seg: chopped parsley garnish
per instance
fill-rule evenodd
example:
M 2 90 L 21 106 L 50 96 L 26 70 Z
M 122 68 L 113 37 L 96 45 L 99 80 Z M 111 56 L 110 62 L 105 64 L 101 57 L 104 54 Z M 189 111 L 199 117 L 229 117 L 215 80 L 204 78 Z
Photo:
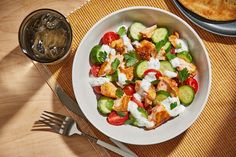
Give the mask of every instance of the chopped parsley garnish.
M 164 40 L 162 40 L 156 44 L 156 48 L 157 52 L 159 52 L 161 48 L 165 45 L 166 41 Z
M 122 36 L 126 34 L 126 29 L 123 25 L 122 27 L 120 27 L 117 33 L 118 34 L 120 35 L 118 36 Z
M 125 124 L 133 124 L 136 120 L 130 113 L 129 118 L 126 122 L 125 120 Z
M 111 64 L 112 69 L 115 70 L 117 69 L 120 63 L 119 59 L 116 58 Z
M 155 80 L 151 82 L 152 85 L 156 85 L 161 81 L 159 80 Z
M 172 103 L 170 104 L 170 108 L 171 110 L 175 108 L 177 106 L 177 102 Z
M 166 52 L 166 56 L 168 60 L 171 60 L 175 58 L 176 56 L 175 55 L 170 53 L 169 51 L 167 54 Z
M 142 116 L 146 118 L 148 117 L 148 113 L 147 112 L 144 108 L 140 107 L 137 108 L 140 113 L 141 111 Z
M 125 80 L 126 84 L 135 84 L 135 81 L 126 80 L 126 82 Z
M 116 91 L 116 95 L 119 99 L 120 98 L 122 97 L 124 93 L 122 89 L 120 88 L 119 87 Z
M 126 113 L 121 111 L 117 111 L 117 114 L 121 117 L 125 117 Z
M 182 69 L 184 70 L 179 71 L 178 76 L 179 74 L 179 80 L 182 82 L 186 80 L 189 76 L 190 74 L 188 72 L 187 68 Z
M 107 53 L 104 51 L 100 51 L 98 55 L 98 59 L 100 63 L 103 63 L 105 60 L 107 56 Z
M 136 52 L 133 51 L 125 54 L 124 53 L 124 57 L 126 62 L 126 66 L 127 66 L 129 67 L 134 65 L 138 62 L 138 58 Z
M 177 49 L 182 48 L 182 44 L 180 43 L 179 42 L 176 46 Z

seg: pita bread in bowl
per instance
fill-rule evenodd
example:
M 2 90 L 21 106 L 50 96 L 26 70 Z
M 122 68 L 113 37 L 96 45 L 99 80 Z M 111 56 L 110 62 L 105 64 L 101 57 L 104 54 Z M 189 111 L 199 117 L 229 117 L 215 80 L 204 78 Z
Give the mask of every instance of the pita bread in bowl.
M 217 21 L 225 21 L 236 20 L 236 0 L 178 0 L 182 5 L 191 11 L 207 19 Z

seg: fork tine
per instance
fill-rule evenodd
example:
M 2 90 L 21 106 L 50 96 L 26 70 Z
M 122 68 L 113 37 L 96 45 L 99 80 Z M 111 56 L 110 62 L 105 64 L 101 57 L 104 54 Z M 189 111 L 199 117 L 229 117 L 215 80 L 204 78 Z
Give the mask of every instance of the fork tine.
M 42 113 L 42 115 L 54 120 L 59 122 L 62 123 L 64 122 L 62 120 L 49 115 Z
M 51 114 L 49 115 L 54 115 L 54 116 L 64 120 L 65 118 L 66 120 L 66 116 L 60 114 L 54 113 L 47 111 L 43 111 L 46 113 Z
M 50 125 L 54 124 L 53 127 L 55 125 L 59 127 L 62 127 L 63 123 L 59 123 L 48 118 L 46 118 L 42 116 L 39 117 L 41 118 L 45 121 L 48 121 L 53 124 Z

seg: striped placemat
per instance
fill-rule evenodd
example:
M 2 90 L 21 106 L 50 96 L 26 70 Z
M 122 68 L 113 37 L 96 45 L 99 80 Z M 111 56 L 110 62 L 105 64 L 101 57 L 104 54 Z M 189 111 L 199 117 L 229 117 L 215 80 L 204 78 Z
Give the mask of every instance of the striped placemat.
M 71 72 L 74 54 L 79 43 L 88 30 L 98 21 L 103 17 L 117 10 L 131 6 L 151 6 L 167 10 L 179 16 L 189 23 L 196 31 L 200 36 L 204 42 L 208 51 L 211 60 L 212 68 L 212 86 L 210 96 L 207 105 L 198 119 L 187 131 L 179 136 L 169 141 L 159 144 L 147 146 L 143 146 L 127 145 L 140 156 L 144 156 L 148 157 L 155 156 L 171 156 L 188 157 L 197 156 L 201 157 L 216 156 L 236 156 L 236 76 L 236 38 L 222 37 L 205 31 L 193 24 L 180 13 L 171 0 L 108 0 L 104 1 L 98 0 L 91 0 L 82 7 L 69 15 L 68 18 L 73 30 L 73 37 L 72 50 L 71 54 L 67 60 L 60 64 L 48 66 L 48 69 L 52 72 L 53 76 L 64 89 L 72 97 L 74 97 L 72 87 Z M 94 128 L 95 134 L 100 138 L 107 140 L 107 138 Z

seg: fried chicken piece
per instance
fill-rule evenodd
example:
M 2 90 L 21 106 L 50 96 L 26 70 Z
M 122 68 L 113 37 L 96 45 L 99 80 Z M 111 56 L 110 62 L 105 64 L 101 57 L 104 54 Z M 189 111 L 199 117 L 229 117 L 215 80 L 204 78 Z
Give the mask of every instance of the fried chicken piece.
M 151 54 L 155 54 L 157 53 L 156 50 L 155 45 L 153 43 L 146 40 L 144 40 L 140 42 L 141 45 L 140 46 L 136 48 L 137 53 L 140 57 L 140 58 L 145 60 L 149 60 L 151 56 Z
M 112 62 L 117 58 L 120 62 L 121 64 L 123 61 L 123 57 L 124 59 L 123 55 L 117 54 L 119 55 L 111 55 L 110 53 L 109 57 L 109 61 L 106 61 L 102 64 L 98 74 L 99 78 L 101 76 L 103 76 L 107 74 L 112 74 L 114 71 L 111 66 Z M 122 64 L 118 65 L 121 66 L 121 65 Z
M 131 97 L 124 94 L 120 99 L 115 100 L 115 102 L 113 106 L 113 110 L 118 111 L 126 112 L 128 107 L 128 104 L 131 98 Z
M 151 38 L 154 32 L 154 31 L 157 27 L 157 25 L 153 25 L 153 26 L 146 28 L 140 32 L 144 39 L 145 38 Z
M 132 80 L 134 76 L 133 70 L 134 72 L 134 67 L 129 67 L 127 68 L 120 68 L 120 72 L 125 74 L 127 79 L 130 80 Z
M 166 60 L 166 54 L 165 56 L 166 53 L 164 49 L 165 48 L 161 48 L 157 55 L 156 54 L 157 58 L 157 59 L 162 60 Z
M 173 96 L 177 96 L 179 91 L 177 82 L 173 79 L 169 78 L 165 76 L 163 77 L 158 78 L 160 79 L 160 83 L 159 81 L 157 88 L 159 90 L 163 90 L 167 91 L 173 95 Z
M 169 36 L 169 38 L 168 38 L 172 45 L 176 48 L 177 48 L 177 39 L 179 39 L 179 35 L 176 31 L 174 34 Z
M 105 96 L 113 98 L 117 98 L 116 93 L 117 88 L 114 84 L 110 82 L 107 82 L 102 85 L 101 86 L 101 94 Z
M 155 125 L 152 127 L 147 129 L 153 129 L 159 126 L 169 120 L 171 117 L 163 105 L 159 104 L 157 105 L 156 106 L 152 108 L 151 113 L 148 117 L 148 120 L 151 121 L 155 122 Z
M 184 69 L 185 68 L 187 68 L 188 72 L 193 76 L 197 75 L 196 74 L 196 69 L 197 69 L 195 65 L 184 60 L 185 59 L 178 58 L 178 59 L 180 63 L 180 64 L 177 68 L 178 71 L 180 71 Z
M 145 105 L 147 106 L 152 104 L 153 100 L 155 100 L 156 96 L 156 91 L 154 86 L 152 84 L 147 93 L 147 94 L 144 99 L 145 101 Z
M 120 39 L 112 41 L 110 45 L 113 49 L 114 47 L 114 49 L 122 54 L 124 53 L 125 49 L 124 43 L 123 39 L 120 38 Z

